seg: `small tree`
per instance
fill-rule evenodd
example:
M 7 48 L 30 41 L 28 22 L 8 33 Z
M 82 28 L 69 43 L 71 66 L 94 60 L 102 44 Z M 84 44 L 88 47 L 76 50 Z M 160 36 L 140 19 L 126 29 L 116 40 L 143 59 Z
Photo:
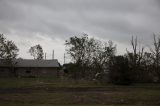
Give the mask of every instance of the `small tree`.
M 30 55 L 34 57 L 34 59 L 41 60 L 44 58 L 44 55 L 42 47 L 39 43 L 38 45 L 36 45 L 30 48 L 29 51 L 29 53 L 32 54 Z
M 83 79 L 86 75 L 86 63 L 87 61 L 89 65 L 90 63 L 90 59 L 88 59 L 88 53 L 90 53 L 86 50 L 88 50 L 88 41 L 89 39 L 87 34 L 82 35 L 84 36 L 78 37 L 76 36 L 72 37 L 68 40 L 66 40 L 65 44 L 67 48 L 66 50 L 67 52 L 70 56 L 76 66 L 78 66 L 77 70 L 74 71 L 79 71 L 77 75 L 77 77 L 83 77 Z
M 104 78 L 105 76 L 105 71 L 107 71 L 110 63 L 111 60 L 112 62 L 112 57 L 114 57 L 116 52 L 116 45 L 114 45 L 112 41 L 104 42 L 102 42 L 98 41 L 100 42 L 96 44 L 95 50 L 93 54 L 94 54 L 92 58 L 93 58 L 92 68 L 93 67 L 95 69 L 94 74 L 103 76 L 104 77 L 100 77 L 99 80 L 104 80 L 100 78 Z
M 11 69 L 11 70 L 15 75 L 16 77 L 16 73 L 14 69 L 15 65 L 17 64 L 15 60 L 18 55 L 19 48 L 18 50 L 18 48 L 13 41 L 9 40 L 6 40 L 6 39 L 3 34 L 0 34 L 0 59 L 3 59 L 5 63 L 9 65 Z

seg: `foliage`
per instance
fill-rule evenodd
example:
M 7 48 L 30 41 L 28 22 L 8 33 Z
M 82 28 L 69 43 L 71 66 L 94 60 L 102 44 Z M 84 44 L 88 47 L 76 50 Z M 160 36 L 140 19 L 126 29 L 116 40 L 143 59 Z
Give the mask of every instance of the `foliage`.
M 151 52 L 145 51 L 144 46 L 141 46 L 140 42 L 139 44 L 137 36 L 135 39 L 132 35 L 131 43 L 132 51 L 127 50 L 127 54 L 123 56 L 115 56 L 116 48 L 112 41 L 104 42 L 97 40 L 93 38 L 89 38 L 87 34 L 82 35 L 84 36 L 78 37 L 72 37 L 68 40 L 66 42 L 67 52 L 71 57 L 74 63 L 74 66 L 70 69 L 72 70 L 71 72 L 79 78 L 87 78 L 91 79 L 104 80 L 103 76 L 104 77 L 107 77 L 106 72 L 109 72 L 110 76 L 110 80 L 114 83 L 118 83 L 120 84 L 121 82 L 125 84 L 132 82 L 155 82 L 160 81 L 160 38 L 155 36 L 154 34 L 153 41 L 153 48 L 150 48 Z
M 5 44 L 6 40 L 5 42 L 6 38 L 5 39 L 3 34 L 0 34 L 0 58 L 2 59 L 4 57 L 5 51 Z
M 8 65 L 10 65 L 8 66 L 12 69 L 11 70 L 14 74 L 16 77 L 16 73 L 14 69 L 14 68 L 17 63 L 14 61 L 18 55 L 19 48 L 18 50 L 18 48 L 13 41 L 9 40 L 6 39 L 3 34 L 0 34 L 0 59 L 4 60 L 4 62 Z
M 7 60 L 11 60 L 15 59 L 18 55 L 19 48 L 18 50 L 18 48 L 13 41 L 9 40 L 6 40 L 6 39 L 3 34 L 0 34 L 0 58 L 3 59 Z
M 29 53 L 32 54 L 30 55 L 34 57 L 34 59 L 41 60 L 44 58 L 44 55 L 42 47 L 39 43 L 38 45 L 33 46 L 29 49 Z
M 132 76 L 130 75 L 132 75 L 130 70 L 129 68 L 128 59 L 126 57 L 122 56 L 117 56 L 113 57 L 111 62 L 110 65 L 109 70 L 110 68 L 109 73 L 110 82 L 115 83 L 113 84 L 127 85 L 131 84 L 132 79 L 131 78 Z
M 107 67 L 107 63 L 109 63 L 110 57 L 114 56 L 115 55 L 116 47 L 113 43 L 112 41 L 104 42 L 102 42 L 93 38 L 89 38 L 87 34 L 82 35 L 84 36 L 79 37 L 75 36 L 76 37 L 71 37 L 68 41 L 67 39 L 65 44 L 67 48 L 67 52 L 71 57 L 74 63 L 77 67 L 78 68 L 74 71 L 79 71 L 79 77 L 93 79 L 97 72 L 98 73 L 103 73 L 106 67 Z

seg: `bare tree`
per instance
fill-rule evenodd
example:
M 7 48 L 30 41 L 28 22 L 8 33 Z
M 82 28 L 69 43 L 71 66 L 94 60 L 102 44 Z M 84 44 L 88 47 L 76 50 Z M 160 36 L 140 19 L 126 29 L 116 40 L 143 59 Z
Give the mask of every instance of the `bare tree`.
M 132 35 L 131 43 L 131 47 L 132 45 L 133 52 L 129 52 L 127 49 L 127 51 L 129 62 L 130 67 L 133 72 L 134 76 L 134 79 L 137 80 L 140 78 L 140 73 L 141 73 L 140 69 L 142 60 L 144 55 L 144 47 L 142 46 L 141 48 L 140 44 L 138 44 L 137 36 L 135 39 Z M 139 49 L 138 47 L 139 45 Z
M 136 36 L 135 40 L 133 36 L 132 35 L 131 44 L 131 45 L 133 49 L 133 63 L 135 66 L 140 65 L 140 63 L 143 57 L 144 51 L 144 47 L 140 47 L 140 43 L 139 46 L 139 51 L 138 48 L 138 41 Z
M 152 56 L 154 63 L 153 64 L 155 69 L 154 69 L 158 76 L 158 80 L 160 81 L 160 35 L 158 38 L 154 33 L 153 37 L 153 41 L 154 45 L 153 50 L 151 47 L 150 50 L 152 52 Z

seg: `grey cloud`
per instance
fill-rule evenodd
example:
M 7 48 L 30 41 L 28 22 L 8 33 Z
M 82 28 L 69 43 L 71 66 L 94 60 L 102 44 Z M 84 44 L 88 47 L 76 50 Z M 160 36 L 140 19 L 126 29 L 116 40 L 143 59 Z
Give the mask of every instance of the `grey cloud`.
M 159 21 L 160 19 L 160 14 L 159 10 L 160 8 L 160 4 L 159 0 L 115 0 L 117 1 L 109 0 L 0 0 L 0 32 L 8 34 L 10 36 L 14 34 L 22 38 L 22 39 L 26 37 L 31 38 L 36 40 L 35 34 L 38 33 L 48 38 L 54 39 L 59 38 L 57 39 L 65 40 L 74 35 L 84 32 L 88 33 L 100 38 L 106 39 L 110 39 L 127 45 L 132 35 L 136 35 L 145 41 L 142 42 L 146 43 L 150 41 L 150 37 L 154 33 L 159 33 L 160 25 Z

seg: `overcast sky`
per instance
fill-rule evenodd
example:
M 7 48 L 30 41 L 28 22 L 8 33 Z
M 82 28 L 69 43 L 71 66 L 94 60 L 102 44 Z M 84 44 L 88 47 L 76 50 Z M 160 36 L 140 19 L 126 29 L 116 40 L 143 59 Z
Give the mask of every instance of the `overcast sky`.
M 65 47 L 64 44 L 65 40 L 69 39 L 69 37 L 77 35 L 81 35 L 83 33 L 87 33 L 89 36 L 105 40 L 110 40 L 114 41 L 117 45 L 118 53 L 124 53 L 126 48 L 130 48 L 129 43 L 132 35 L 138 36 L 140 43 L 147 45 L 151 42 L 151 40 L 153 33 L 160 34 L 160 0 L 0 0 L 0 33 L 3 33 L 8 39 L 12 40 L 16 43 L 20 50 L 19 57 L 26 58 L 32 58 L 28 52 L 28 49 L 32 46 L 36 44 L 41 44 L 44 50 L 47 54 L 47 59 L 51 59 L 52 55 L 53 48 L 55 52 L 55 58 L 59 60 L 63 64 L 63 56 Z

